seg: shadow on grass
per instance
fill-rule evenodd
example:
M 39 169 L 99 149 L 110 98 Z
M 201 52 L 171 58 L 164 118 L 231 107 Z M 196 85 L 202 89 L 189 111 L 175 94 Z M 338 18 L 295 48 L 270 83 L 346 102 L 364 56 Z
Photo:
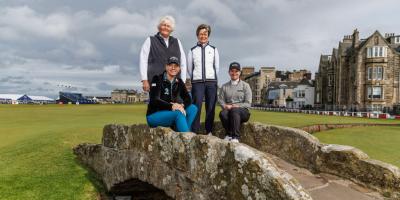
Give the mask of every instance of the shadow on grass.
M 75 163 L 83 169 L 85 170 L 85 175 L 86 179 L 90 181 L 94 187 L 97 193 L 97 199 L 100 200 L 109 200 L 112 195 L 107 192 L 105 187 L 98 174 L 91 168 L 82 163 L 79 159 L 80 158 L 75 157 L 74 160 Z

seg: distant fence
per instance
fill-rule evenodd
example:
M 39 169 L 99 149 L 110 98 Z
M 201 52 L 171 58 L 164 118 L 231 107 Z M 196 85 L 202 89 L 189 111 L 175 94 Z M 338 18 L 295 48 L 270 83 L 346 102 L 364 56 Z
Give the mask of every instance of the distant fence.
M 266 111 L 283 112 L 299 113 L 308 114 L 322 115 L 335 116 L 340 116 L 357 117 L 364 118 L 385 119 L 400 119 L 400 115 L 391 115 L 387 113 L 369 112 L 360 112 L 340 111 L 328 111 L 308 110 L 304 110 L 288 108 L 279 108 L 259 107 L 251 107 L 251 109 L 258 110 Z

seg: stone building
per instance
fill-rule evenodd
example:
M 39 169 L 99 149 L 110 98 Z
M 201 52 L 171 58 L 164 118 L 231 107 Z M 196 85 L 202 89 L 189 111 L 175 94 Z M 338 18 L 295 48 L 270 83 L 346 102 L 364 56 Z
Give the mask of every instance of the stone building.
M 305 77 L 309 80 L 311 80 L 311 72 L 308 70 L 303 69 L 301 70 L 293 70 L 293 71 L 288 73 L 288 81 L 299 81 L 303 80 L 304 76 Z
M 287 106 L 288 103 L 293 101 L 293 92 L 295 87 L 297 87 L 298 83 L 297 81 L 274 81 L 272 82 L 271 82 L 266 90 L 266 94 L 265 98 L 266 100 L 265 105 L 271 106 L 274 107 L 287 107 L 288 105 Z
M 276 74 L 275 67 L 262 67 L 259 71 L 252 74 L 244 78 L 244 79 L 250 86 L 252 90 L 252 104 L 255 105 L 259 105 L 264 103 L 262 97 L 263 96 L 264 96 L 266 90 L 264 89 L 268 87 L 268 83 L 272 81 L 275 81 L 276 77 Z
M 333 49 L 331 55 L 321 55 L 318 73 L 316 75 L 316 101 L 321 108 L 326 109 L 342 110 L 363 111 L 391 111 L 400 101 L 399 92 L 400 62 L 400 35 L 390 34 L 381 35 L 379 31 L 375 31 L 372 35 L 364 39 L 360 39 L 357 28 L 352 35 L 344 36 L 343 40 L 339 43 L 338 47 Z
M 315 99 L 315 91 L 314 82 L 306 77 L 299 82 L 293 90 L 293 100 L 290 105 L 287 106 L 290 108 L 310 108 L 314 107 Z
M 115 103 L 130 103 L 143 102 L 148 100 L 148 96 L 147 93 L 141 92 L 143 93 L 139 93 L 135 90 L 121 89 L 116 89 L 111 92 L 111 101 Z
M 240 79 L 243 80 L 247 77 L 251 75 L 255 72 L 255 68 L 252 66 L 245 66 L 247 67 L 242 67 Z
M 308 79 L 306 77 L 299 81 L 276 81 L 270 82 L 266 92 L 266 96 L 264 97 L 266 101 L 265 105 L 273 107 L 300 108 L 308 107 L 309 108 L 314 107 L 314 94 L 315 94 L 313 81 Z

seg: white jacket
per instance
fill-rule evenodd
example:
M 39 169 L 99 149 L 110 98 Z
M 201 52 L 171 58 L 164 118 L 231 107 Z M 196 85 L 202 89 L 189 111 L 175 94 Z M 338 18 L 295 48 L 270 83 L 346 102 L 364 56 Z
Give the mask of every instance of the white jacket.
M 212 46 L 207 43 L 208 44 L 204 45 L 198 44 L 189 51 L 187 58 L 187 68 L 188 78 L 190 78 L 193 83 L 199 82 L 212 81 L 217 81 L 217 75 L 219 71 L 219 55 L 218 51 L 216 47 Z

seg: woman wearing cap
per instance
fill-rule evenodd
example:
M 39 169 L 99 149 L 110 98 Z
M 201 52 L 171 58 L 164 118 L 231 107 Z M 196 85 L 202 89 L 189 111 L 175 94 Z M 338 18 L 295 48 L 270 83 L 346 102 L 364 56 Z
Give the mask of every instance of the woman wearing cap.
M 196 33 L 198 40 L 197 44 L 188 52 L 188 67 L 187 71 L 192 84 L 192 88 L 191 92 L 193 99 L 193 103 L 198 107 L 199 111 L 192 127 L 194 132 L 198 133 L 200 129 L 200 113 L 204 97 L 205 97 L 206 114 L 205 123 L 205 129 L 207 133 L 211 133 L 213 129 L 214 118 L 215 114 L 215 106 L 217 99 L 217 88 L 218 90 L 217 81 L 217 75 L 219 71 L 219 54 L 217 48 L 209 44 L 209 38 L 211 31 L 210 25 L 202 24 L 197 27 Z
M 149 102 L 146 116 L 148 125 L 151 127 L 163 126 L 164 127 L 174 127 L 177 132 L 189 132 L 193 121 L 197 113 L 197 107 L 191 104 L 191 98 L 181 78 L 177 77 L 180 71 L 180 63 L 178 57 L 170 57 L 165 66 L 165 71 L 162 73 L 153 77 L 150 90 L 150 100 Z
M 159 20 L 158 29 L 158 33 L 153 36 L 148 37 L 145 41 L 141 49 L 140 56 L 140 70 L 142 82 L 143 90 L 148 92 L 150 88 L 149 82 L 153 76 L 161 74 L 164 70 L 168 58 L 174 56 L 180 59 L 182 65 L 180 66 L 182 67 L 180 76 L 182 80 L 186 81 L 186 58 L 180 40 L 170 35 L 175 28 L 175 19 L 171 16 L 164 16 Z
M 239 63 L 234 62 L 229 65 L 229 75 L 231 80 L 223 85 L 222 86 L 219 93 L 218 100 L 222 108 L 222 110 L 219 115 L 221 121 L 226 132 L 226 139 L 238 142 L 240 138 L 240 132 L 241 124 L 248 121 L 250 117 L 250 113 L 248 109 L 251 105 L 252 99 L 252 93 L 249 84 L 245 82 L 240 80 L 241 68 Z

